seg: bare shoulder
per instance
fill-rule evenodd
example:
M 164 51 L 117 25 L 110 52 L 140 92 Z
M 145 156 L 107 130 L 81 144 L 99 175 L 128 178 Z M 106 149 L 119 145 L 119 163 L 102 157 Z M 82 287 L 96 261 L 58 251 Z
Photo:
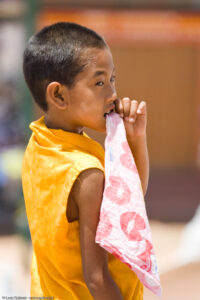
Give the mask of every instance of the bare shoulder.
M 88 204 L 89 206 L 93 204 L 98 205 L 98 201 L 100 206 L 101 202 L 101 197 L 94 197 L 95 193 L 98 191 L 99 195 L 103 193 L 102 192 L 104 184 L 104 174 L 100 169 L 94 168 L 90 168 L 80 173 L 74 184 L 69 196 L 68 201 L 67 209 L 66 213 L 68 221 L 71 222 L 78 220 L 80 220 L 80 216 L 83 216 L 83 214 L 87 213 L 86 209 L 87 209 Z M 92 208 L 88 212 L 89 213 L 94 212 Z
M 103 191 L 104 181 L 104 173 L 100 170 L 96 168 L 92 168 L 86 170 L 81 173 L 80 174 L 77 179 L 72 191 L 72 194 L 78 206 L 82 206 L 82 199 L 86 197 L 85 201 L 87 201 L 87 197 L 91 195 L 94 203 L 95 199 L 94 196 L 97 191 L 101 192 Z
M 100 170 L 96 168 L 92 168 L 84 171 L 79 175 L 73 187 L 71 196 L 73 197 L 74 201 L 77 205 L 79 213 L 79 219 L 80 227 L 89 217 L 91 222 L 91 226 L 96 227 L 99 217 L 100 208 L 102 200 L 104 184 L 104 173 Z

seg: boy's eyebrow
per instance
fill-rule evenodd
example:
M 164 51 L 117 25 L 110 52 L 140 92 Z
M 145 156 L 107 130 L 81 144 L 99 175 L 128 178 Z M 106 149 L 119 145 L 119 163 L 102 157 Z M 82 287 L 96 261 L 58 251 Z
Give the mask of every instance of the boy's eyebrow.
M 105 75 L 107 73 L 104 71 L 99 71 L 101 70 L 97 71 L 96 71 L 93 76 L 94 77 L 96 77 L 100 75 Z
M 98 70 L 94 73 L 93 77 L 96 77 L 102 75 L 106 75 L 107 72 L 102 70 Z M 113 67 L 113 72 L 114 74 L 115 70 Z

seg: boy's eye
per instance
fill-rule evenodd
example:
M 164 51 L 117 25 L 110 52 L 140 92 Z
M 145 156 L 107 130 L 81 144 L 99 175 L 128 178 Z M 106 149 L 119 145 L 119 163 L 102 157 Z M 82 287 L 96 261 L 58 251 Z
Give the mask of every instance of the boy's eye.
M 112 76 L 110 80 L 111 82 L 115 82 L 115 76 Z
M 95 84 L 98 86 L 103 86 L 104 84 L 104 82 L 102 81 L 100 81 Z

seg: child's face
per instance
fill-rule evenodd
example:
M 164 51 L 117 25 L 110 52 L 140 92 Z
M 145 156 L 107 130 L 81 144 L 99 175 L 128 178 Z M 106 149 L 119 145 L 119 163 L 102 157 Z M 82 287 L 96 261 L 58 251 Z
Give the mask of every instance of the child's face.
M 73 129 L 73 131 L 80 133 L 83 127 L 87 127 L 99 131 L 104 132 L 106 128 L 106 120 L 105 113 L 106 113 L 115 108 L 114 100 L 115 101 L 117 97 L 115 86 L 115 81 L 114 66 L 111 52 L 108 48 L 100 49 L 92 48 L 85 51 L 84 56 L 86 57 L 87 65 L 84 70 L 84 71 L 77 75 L 74 86 L 68 90 L 68 98 L 69 104 L 66 113 L 66 121 Z

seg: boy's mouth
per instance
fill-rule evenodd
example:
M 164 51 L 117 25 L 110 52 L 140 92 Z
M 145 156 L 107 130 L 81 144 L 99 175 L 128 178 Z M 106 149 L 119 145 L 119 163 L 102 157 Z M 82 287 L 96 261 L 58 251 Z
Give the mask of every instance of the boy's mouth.
M 104 113 L 104 117 L 105 117 L 111 113 L 114 112 L 114 108 L 108 111 L 109 112 Z

